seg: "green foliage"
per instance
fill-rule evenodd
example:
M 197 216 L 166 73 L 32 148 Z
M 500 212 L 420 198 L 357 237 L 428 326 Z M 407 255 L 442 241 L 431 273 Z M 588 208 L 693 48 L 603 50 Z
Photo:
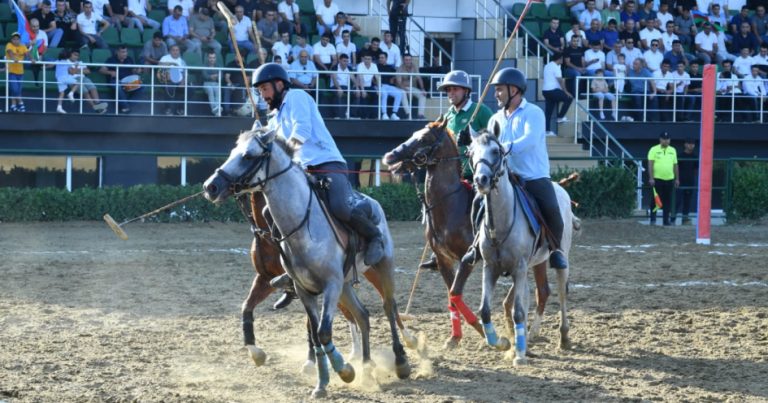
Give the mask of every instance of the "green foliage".
M 768 163 L 764 162 L 741 162 L 734 164 L 733 175 L 731 181 L 731 201 L 728 205 L 726 212 L 728 220 L 740 220 L 744 219 L 753 220 L 759 219 L 765 217 L 768 213 Z
M 411 221 L 419 219 L 421 212 L 421 205 L 417 197 L 416 190 L 412 184 L 383 184 L 379 187 L 365 187 L 360 189 L 361 192 L 370 196 L 379 202 L 384 210 L 389 221 Z
M 613 167 L 599 166 L 599 167 L 581 171 L 579 180 L 571 183 L 565 187 L 572 200 L 580 204 L 572 210 L 575 214 L 581 217 L 597 218 L 601 217 L 618 218 L 625 218 L 630 216 L 635 206 L 636 188 L 635 174 L 621 167 Z M 552 175 L 554 181 L 568 176 L 572 171 L 562 169 Z

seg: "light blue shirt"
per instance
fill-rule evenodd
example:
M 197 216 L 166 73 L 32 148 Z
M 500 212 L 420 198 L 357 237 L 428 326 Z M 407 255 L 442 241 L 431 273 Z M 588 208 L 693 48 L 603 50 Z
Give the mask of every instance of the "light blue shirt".
M 311 84 L 313 79 L 316 79 L 318 75 L 316 65 L 310 60 L 308 60 L 306 65 L 302 65 L 300 61 L 296 60 L 290 65 L 289 72 L 289 78 L 295 79 L 301 83 L 305 85 Z
M 277 113 L 269 122 L 269 128 L 274 129 L 287 140 L 295 139 L 302 143 L 293 158 L 304 168 L 330 162 L 346 162 L 339 151 L 321 116 L 315 101 L 304 90 L 288 90 Z
M 501 144 L 509 151 L 508 160 L 508 168 L 526 180 L 532 180 L 550 177 L 550 167 L 546 141 L 544 112 L 537 106 L 523 99 L 519 106 L 509 117 L 502 108 L 489 121 L 489 130 L 493 129 L 494 122 L 499 122 L 501 130 L 499 138 Z
M 163 22 L 162 29 L 163 36 L 173 36 L 186 37 L 189 32 L 187 20 L 185 17 L 181 16 L 178 20 L 174 19 L 172 15 L 170 15 L 165 18 Z

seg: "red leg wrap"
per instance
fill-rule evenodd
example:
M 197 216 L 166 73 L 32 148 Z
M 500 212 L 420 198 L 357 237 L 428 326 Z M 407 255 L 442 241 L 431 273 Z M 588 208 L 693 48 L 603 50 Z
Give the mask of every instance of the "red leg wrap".
M 448 307 L 450 313 L 451 323 L 451 327 L 452 329 L 451 334 L 453 337 L 460 338 L 462 337 L 461 321 L 461 317 L 458 310 L 452 305 Z
M 469 324 L 473 325 L 477 322 L 477 318 L 475 314 L 467 307 L 463 300 L 462 295 L 452 295 L 449 299 L 452 305 L 456 307 L 460 313 L 464 316 L 466 320 Z

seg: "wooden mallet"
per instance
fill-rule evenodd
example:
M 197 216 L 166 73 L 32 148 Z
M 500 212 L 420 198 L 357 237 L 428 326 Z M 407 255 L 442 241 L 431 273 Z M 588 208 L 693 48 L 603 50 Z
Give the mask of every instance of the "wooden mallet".
M 173 202 L 147 213 L 134 218 L 130 219 L 118 224 L 109 214 L 106 214 L 102 217 L 107 224 L 115 233 L 119 237 L 123 240 L 127 240 L 128 236 L 122 227 L 130 223 L 147 218 L 170 208 L 174 207 L 198 196 L 202 195 L 205 191 L 201 191 Z

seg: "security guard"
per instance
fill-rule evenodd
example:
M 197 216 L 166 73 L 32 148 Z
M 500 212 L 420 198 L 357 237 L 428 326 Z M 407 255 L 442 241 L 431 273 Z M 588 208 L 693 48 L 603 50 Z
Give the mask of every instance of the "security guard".
M 670 145 L 670 135 L 666 132 L 661 132 L 659 139 L 659 143 L 651 148 L 648 153 L 648 182 L 652 189 L 656 190 L 662 202 L 663 214 L 663 225 L 666 226 L 672 225 L 669 214 L 673 214 L 672 197 L 675 188 L 679 187 L 679 173 L 676 149 Z M 654 226 L 656 221 L 655 202 L 651 196 L 650 224 Z

